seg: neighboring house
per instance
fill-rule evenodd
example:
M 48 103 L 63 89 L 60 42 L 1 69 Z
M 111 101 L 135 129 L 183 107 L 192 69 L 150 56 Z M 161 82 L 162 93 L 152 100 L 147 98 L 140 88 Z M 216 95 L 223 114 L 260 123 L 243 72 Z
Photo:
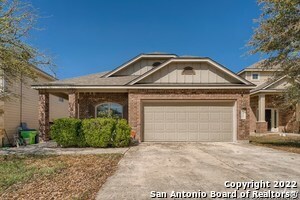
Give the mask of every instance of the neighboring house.
M 13 136 L 17 133 L 17 129 L 20 125 L 21 122 L 26 123 L 28 128 L 33 129 L 39 129 L 38 112 L 39 104 L 39 100 L 38 91 L 31 88 L 31 84 L 38 82 L 40 83 L 52 81 L 58 80 L 57 79 L 41 70 L 34 68 L 36 75 L 36 80 L 27 79 L 24 81 L 18 81 L 9 86 L 5 85 L 5 81 L 3 79 L 1 82 L 4 89 L 10 91 L 16 95 L 12 95 L 8 100 L 4 101 L 0 101 L 1 108 L 4 112 L 0 114 L 0 124 L 1 130 L 5 129 L 9 138 L 12 143 L 13 141 Z M 51 95 L 50 100 L 51 104 L 49 116 L 50 122 L 57 118 L 66 117 L 68 116 L 68 101 L 65 101 L 63 98 Z M 8 143 L 6 135 L 2 132 L 2 137 L 4 137 L 4 142 Z
M 250 91 L 250 102 L 251 106 L 250 119 L 250 132 L 264 133 L 269 132 L 299 132 L 299 115 L 298 117 L 300 111 L 294 112 L 296 111 L 292 109 L 282 108 L 279 104 L 278 99 L 288 85 L 286 78 L 284 77 L 274 80 L 273 76 L 275 71 L 279 69 L 274 68 L 262 69 L 258 62 L 241 71 L 237 74 L 256 85 L 258 86 Z
M 255 88 L 254 84 L 238 75 L 208 57 L 179 57 L 173 54 L 141 54 L 109 72 L 95 74 L 63 80 L 37 84 L 31 86 L 39 91 L 40 109 L 40 139 L 49 140 L 49 109 L 51 113 L 51 101 L 49 106 L 49 94 L 58 95 L 68 99 L 70 116 L 76 118 L 94 118 L 106 112 L 112 112 L 128 120 L 139 141 L 229 141 L 247 140 L 250 132 L 250 90 Z

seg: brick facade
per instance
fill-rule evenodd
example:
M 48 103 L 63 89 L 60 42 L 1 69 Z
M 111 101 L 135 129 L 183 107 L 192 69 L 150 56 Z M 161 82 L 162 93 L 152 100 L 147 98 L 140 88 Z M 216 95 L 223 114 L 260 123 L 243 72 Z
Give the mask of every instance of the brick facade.
M 278 96 L 274 95 L 266 95 L 265 98 L 265 108 L 268 109 L 273 108 L 277 108 L 278 110 L 278 126 L 279 132 L 299 132 L 299 127 L 296 121 L 296 119 L 295 110 L 291 109 L 283 108 L 279 108 L 281 107 L 277 104 L 280 104 L 277 99 Z M 257 122 L 257 118 L 258 100 L 258 96 L 255 96 L 250 98 L 250 108 L 251 106 L 250 115 L 250 132 L 252 132 L 263 133 L 262 131 L 265 130 L 264 133 L 266 132 L 267 132 L 267 127 L 265 127 L 259 124 L 258 126 Z
M 71 90 L 69 93 L 68 98 L 69 98 L 68 107 L 69 113 L 69 117 L 73 118 L 77 118 L 78 116 L 78 94 L 75 90 Z
M 102 103 L 106 103 L 110 102 L 113 103 L 117 103 L 123 106 L 123 117 L 128 120 L 128 94 L 126 93 L 79 93 L 79 117 L 80 119 L 89 118 L 94 118 L 95 116 L 95 110 L 96 106 Z
M 237 140 L 247 140 L 249 136 L 249 132 L 250 103 L 249 90 L 246 89 L 242 90 L 195 90 L 197 89 L 188 90 L 182 89 L 178 90 L 172 89 L 164 90 L 152 89 L 148 89 L 144 90 L 140 89 L 141 90 L 130 90 L 128 94 L 128 98 L 129 116 L 128 121 L 132 128 L 136 131 L 137 137 L 141 142 L 143 140 L 141 130 L 143 113 L 142 102 L 144 100 L 229 100 L 236 101 L 237 111 Z M 242 109 L 246 109 L 246 119 L 241 119 L 240 114 Z
M 256 122 L 256 131 L 255 129 L 256 133 L 266 133 L 268 129 L 268 125 L 267 122 Z
M 49 122 L 49 93 L 48 93 L 44 91 L 39 91 L 39 140 L 40 142 L 49 140 L 49 133 L 50 129 Z

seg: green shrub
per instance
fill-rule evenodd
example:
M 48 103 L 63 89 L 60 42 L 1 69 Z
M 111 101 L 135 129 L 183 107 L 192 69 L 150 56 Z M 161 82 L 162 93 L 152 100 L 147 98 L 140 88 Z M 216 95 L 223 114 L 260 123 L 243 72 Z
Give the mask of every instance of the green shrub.
M 112 146 L 113 131 L 114 131 L 116 124 L 116 120 L 112 118 L 97 118 L 95 119 L 84 119 L 82 122 L 82 128 L 85 139 L 86 142 L 88 146 L 95 147 L 108 147 Z
M 60 118 L 62 119 L 58 119 L 54 120 L 54 124 L 52 125 L 50 130 L 51 138 L 55 140 L 58 144 L 64 147 L 73 147 L 77 146 L 81 147 L 85 146 L 85 141 L 81 131 L 81 120 L 72 118 Z
M 121 119 L 117 122 L 115 130 L 114 141 L 113 145 L 116 147 L 124 147 L 129 146 L 130 142 L 130 138 L 131 128 L 125 119 Z

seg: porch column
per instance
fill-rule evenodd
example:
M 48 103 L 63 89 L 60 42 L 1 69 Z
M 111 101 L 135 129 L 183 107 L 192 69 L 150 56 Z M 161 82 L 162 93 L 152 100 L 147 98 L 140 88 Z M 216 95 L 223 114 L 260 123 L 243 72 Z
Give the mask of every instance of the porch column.
M 45 91 L 41 90 L 39 92 L 39 142 L 49 141 L 49 131 L 50 127 L 49 122 L 49 93 Z
M 71 90 L 70 92 L 69 90 L 68 100 L 69 98 L 69 117 L 72 118 L 78 118 L 78 94 L 75 90 Z
M 259 133 L 266 133 L 267 131 L 267 122 L 265 120 L 265 94 L 259 94 L 258 99 L 258 121 L 256 123 L 256 132 Z
M 265 96 L 264 94 L 261 94 L 257 97 L 259 97 L 258 102 L 258 121 L 261 122 L 265 122 Z

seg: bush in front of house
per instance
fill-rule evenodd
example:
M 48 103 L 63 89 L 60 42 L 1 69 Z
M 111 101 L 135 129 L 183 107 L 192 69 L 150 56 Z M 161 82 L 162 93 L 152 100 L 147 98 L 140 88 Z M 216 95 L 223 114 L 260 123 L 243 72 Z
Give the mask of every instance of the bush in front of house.
M 130 145 L 131 139 L 131 128 L 125 119 L 108 118 L 104 118 L 86 119 L 82 120 L 71 118 L 62 118 L 54 121 L 54 123 L 51 127 L 51 138 L 55 140 L 57 144 L 63 147 L 99 147 L 103 148 L 110 147 L 125 147 Z
M 85 146 L 85 140 L 83 137 L 81 130 L 81 120 L 72 118 L 62 118 L 54 120 L 54 124 L 52 125 L 50 130 L 51 138 L 55 140 L 57 143 L 63 147 L 80 147 Z
M 113 133 L 116 126 L 116 120 L 112 118 L 97 118 L 93 119 L 86 119 L 82 120 L 82 129 L 87 145 L 93 147 L 103 147 L 101 148 L 109 147 L 113 146 Z
M 118 119 L 116 126 L 114 134 L 113 143 L 114 146 L 117 147 L 124 147 L 129 146 L 131 139 L 130 135 L 131 133 L 131 128 L 125 119 L 120 119 L 119 121 Z

